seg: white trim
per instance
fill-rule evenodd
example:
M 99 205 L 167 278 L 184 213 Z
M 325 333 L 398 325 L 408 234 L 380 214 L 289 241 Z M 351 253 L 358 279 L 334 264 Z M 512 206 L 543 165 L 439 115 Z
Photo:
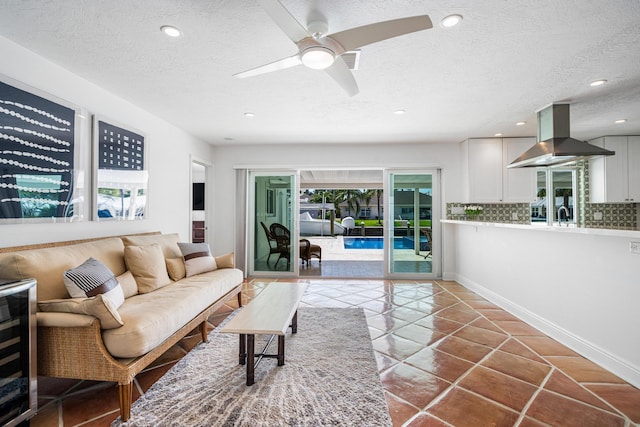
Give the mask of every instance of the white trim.
M 365 165 L 359 164 L 345 164 L 319 165 L 310 163 L 306 165 L 303 163 L 299 162 L 297 163 L 273 164 L 266 166 L 263 164 L 258 165 L 254 164 L 238 164 L 232 165 L 232 169 L 245 169 L 257 171 L 267 171 L 288 169 L 297 170 L 374 170 L 397 169 L 405 169 L 412 170 L 417 169 L 421 170 L 426 169 L 443 169 L 442 165 L 438 163 L 399 163 L 369 164 Z

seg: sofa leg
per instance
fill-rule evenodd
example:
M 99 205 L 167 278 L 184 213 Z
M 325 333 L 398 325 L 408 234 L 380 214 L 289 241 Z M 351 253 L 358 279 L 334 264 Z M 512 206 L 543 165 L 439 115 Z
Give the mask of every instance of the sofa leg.
M 124 384 L 119 384 L 119 394 L 120 412 L 120 416 L 122 421 L 128 421 L 130 417 L 132 401 L 132 382 Z
M 237 295 L 238 306 L 240 307 L 244 306 L 242 304 L 242 296 L 240 291 Z
M 204 342 L 208 342 L 208 333 L 207 322 L 205 321 L 200 324 L 200 330 L 203 343 Z

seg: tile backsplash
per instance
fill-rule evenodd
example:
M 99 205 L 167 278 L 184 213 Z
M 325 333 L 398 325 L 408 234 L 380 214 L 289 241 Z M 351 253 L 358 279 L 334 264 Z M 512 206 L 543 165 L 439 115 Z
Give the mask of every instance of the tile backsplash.
M 578 169 L 577 180 L 578 178 L 578 190 L 580 193 L 580 209 L 579 226 L 589 228 L 622 229 L 632 230 L 637 229 L 638 221 L 637 213 L 638 209 L 637 204 L 633 203 L 588 203 L 589 197 L 589 162 L 583 162 L 583 166 Z M 596 221 L 596 217 L 602 218 Z
M 577 184 L 579 195 L 578 214 L 578 226 L 585 228 L 596 228 L 611 229 L 634 230 L 638 229 L 638 204 L 630 203 L 589 203 L 589 183 L 588 162 L 582 162 L 577 169 Z M 530 224 L 530 203 L 504 203 L 486 204 L 453 202 L 446 205 L 446 219 L 521 224 Z M 480 206 L 484 209 L 476 216 L 469 216 L 464 213 L 464 207 L 471 205 Z
M 519 224 L 526 224 L 530 223 L 530 207 L 529 203 L 491 204 L 449 203 L 447 205 L 447 219 L 458 220 L 464 220 L 488 222 L 512 223 Z M 464 213 L 464 208 L 469 205 L 480 206 L 484 209 L 476 216 L 469 216 Z M 455 208 L 462 208 L 462 213 L 457 214 Z

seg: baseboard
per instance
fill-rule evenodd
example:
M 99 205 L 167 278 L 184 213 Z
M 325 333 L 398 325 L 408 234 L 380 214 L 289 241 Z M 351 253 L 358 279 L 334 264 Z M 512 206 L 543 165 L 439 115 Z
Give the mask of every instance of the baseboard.
M 469 279 L 458 274 L 446 273 L 447 280 L 454 280 L 469 289 L 473 291 L 554 339 L 568 347 L 577 353 L 608 370 L 636 387 L 640 388 L 640 368 L 634 366 L 586 340 L 534 313 Z

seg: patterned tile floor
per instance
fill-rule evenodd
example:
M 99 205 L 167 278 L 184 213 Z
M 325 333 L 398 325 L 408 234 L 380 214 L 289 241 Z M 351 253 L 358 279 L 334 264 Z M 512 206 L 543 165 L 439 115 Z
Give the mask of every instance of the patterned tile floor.
M 310 284 L 301 304 L 307 306 L 362 307 L 366 313 L 382 382 L 394 426 L 595 426 L 634 426 L 640 424 L 640 391 L 604 369 L 577 354 L 455 282 L 439 281 L 395 281 L 368 279 L 303 279 L 292 280 Z M 108 426 L 118 415 L 117 390 L 115 384 L 39 378 L 41 412 L 31 421 L 31 426 Z M 135 399 L 146 390 L 194 346 L 198 344 L 198 334 L 193 334 L 169 350 L 153 367 L 139 375 L 135 381 Z M 246 282 L 243 291 L 244 302 L 250 301 L 272 279 L 251 279 Z M 230 304 L 209 319 L 212 326 L 219 324 L 235 307 Z

